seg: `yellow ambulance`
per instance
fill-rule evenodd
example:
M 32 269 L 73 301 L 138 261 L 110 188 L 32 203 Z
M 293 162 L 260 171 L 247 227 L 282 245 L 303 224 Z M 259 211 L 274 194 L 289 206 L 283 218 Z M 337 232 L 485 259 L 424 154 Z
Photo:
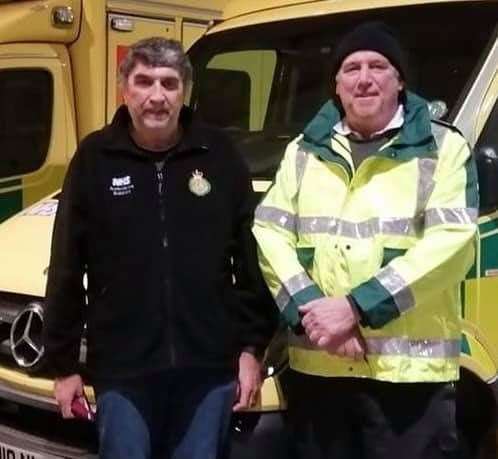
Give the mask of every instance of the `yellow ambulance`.
M 235 0 L 224 8 L 223 21 L 215 23 L 190 49 L 195 78 L 190 103 L 206 120 L 221 127 L 232 136 L 249 165 L 256 191 L 262 193 L 268 188 L 288 141 L 292 139 L 330 95 L 331 54 L 338 37 L 361 21 L 380 19 L 397 30 L 408 52 L 410 72 L 407 79 L 408 87 L 429 100 L 432 117 L 457 125 L 475 151 L 479 172 L 481 203 L 476 263 L 462 286 L 461 378 L 458 384 L 458 423 L 463 438 L 461 457 L 477 457 L 485 452 L 496 457 L 492 435 L 496 426 L 498 353 L 498 0 L 255 0 L 249 1 Z M 12 451 L 12 457 L 61 458 L 96 457 L 95 433 L 88 423 L 63 423 L 55 412 L 50 375 L 44 368 L 40 332 L 43 325 L 43 299 L 49 255 L 49 242 L 57 201 L 56 193 L 0 224 L 0 451 Z M 233 418 L 231 458 L 288 458 L 288 440 L 285 428 L 285 342 L 280 335 L 273 342 L 266 361 L 267 375 L 259 407 Z M 109 53 L 106 61 L 90 58 L 78 64 L 82 73 L 87 65 L 91 70 L 65 86 L 58 83 L 54 88 L 75 88 L 79 97 L 89 97 L 88 103 L 107 109 L 80 119 L 70 112 L 57 118 L 60 137 L 50 136 L 51 142 L 65 142 L 69 153 L 80 136 L 107 120 L 115 106 L 115 83 L 95 76 L 110 74 Z M 39 66 L 54 62 L 52 78 L 64 81 L 64 69 L 76 62 L 70 59 L 64 46 L 47 45 Z M 60 6 L 68 1 L 47 1 L 29 2 L 35 8 Z M 124 7 L 132 1 L 108 1 L 122 7 L 118 16 L 125 14 Z M 106 16 L 105 31 L 113 35 L 112 20 Z M 39 45 L 31 43 L 24 53 L 36 53 Z M 89 38 L 75 53 L 95 43 Z M 64 135 L 64 130 L 80 133 L 69 138 Z M 85 343 L 83 339 L 80 359 L 85 360 Z M 106 42 L 108 36 L 104 33 L 98 36 Z M 56 34 L 70 33 L 61 28 Z M 0 44 L 0 67 L 3 61 Z M 0 25 L 3 12 L 0 4 Z M 152 5 L 160 1 L 143 2 Z
M 202 35 L 212 20 L 220 19 L 225 0 L 0 0 L 0 221 L 60 187 L 66 167 L 78 141 L 89 132 L 100 127 L 109 120 L 120 100 L 116 82 L 116 68 L 128 45 L 142 38 L 153 35 L 169 37 L 182 41 L 186 49 Z

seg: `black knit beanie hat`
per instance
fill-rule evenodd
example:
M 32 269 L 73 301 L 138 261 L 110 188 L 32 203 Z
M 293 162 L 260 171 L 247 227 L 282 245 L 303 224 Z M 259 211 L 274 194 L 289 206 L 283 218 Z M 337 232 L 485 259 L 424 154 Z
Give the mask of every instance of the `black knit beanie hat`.
M 398 71 L 402 80 L 405 80 L 406 74 L 406 66 L 404 53 L 400 44 L 389 27 L 385 24 L 379 21 L 362 23 L 344 36 L 339 42 L 335 49 L 332 61 L 332 72 L 333 78 L 337 74 L 345 58 L 356 51 L 365 50 L 375 51 L 386 57 L 389 61 Z

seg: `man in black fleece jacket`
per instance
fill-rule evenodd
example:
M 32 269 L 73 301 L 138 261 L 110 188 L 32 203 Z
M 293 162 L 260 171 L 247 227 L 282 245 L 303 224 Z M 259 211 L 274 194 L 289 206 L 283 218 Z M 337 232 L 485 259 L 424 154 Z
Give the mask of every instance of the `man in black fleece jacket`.
M 59 205 L 54 230 L 48 282 L 44 335 L 45 350 L 56 375 L 54 393 L 64 418 L 72 417 L 71 402 L 83 393 L 83 374 L 94 386 L 97 398 L 100 459 L 167 457 L 195 459 L 220 457 L 232 409 L 239 410 L 253 405 L 261 384 L 261 357 L 276 325 L 276 310 L 268 305 L 269 298 L 257 265 L 254 242 L 250 230 L 252 219 L 252 191 L 247 167 L 223 132 L 198 122 L 182 101 L 193 72 L 179 42 L 153 37 L 133 45 L 119 68 L 125 105 L 119 108 L 111 124 L 84 139 L 70 164 Z M 79 368 L 80 340 L 86 323 L 87 367 Z M 82 282 L 85 272 L 88 278 L 86 290 Z

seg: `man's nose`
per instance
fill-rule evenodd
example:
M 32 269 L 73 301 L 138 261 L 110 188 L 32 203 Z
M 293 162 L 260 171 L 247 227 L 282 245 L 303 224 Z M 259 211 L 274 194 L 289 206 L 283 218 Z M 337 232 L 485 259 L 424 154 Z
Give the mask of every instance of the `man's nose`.
M 150 99 L 153 101 L 157 102 L 161 102 L 165 100 L 165 92 L 163 87 L 159 81 L 157 81 L 152 85 Z
M 358 79 L 358 85 L 363 86 L 361 87 L 369 86 L 371 83 L 371 73 L 370 68 L 366 65 L 362 65 L 360 69 L 360 71 Z

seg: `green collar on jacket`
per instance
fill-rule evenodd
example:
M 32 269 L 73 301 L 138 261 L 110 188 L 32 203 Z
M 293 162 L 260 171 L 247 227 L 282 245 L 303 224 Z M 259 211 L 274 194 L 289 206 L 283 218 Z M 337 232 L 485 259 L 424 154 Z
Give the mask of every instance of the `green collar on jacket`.
M 426 101 L 413 93 L 407 91 L 404 107 L 404 123 L 399 133 L 390 145 L 376 154 L 380 156 L 395 157 L 400 160 L 405 161 L 417 157 L 436 157 L 437 146 L 432 134 L 430 116 Z M 314 154 L 324 160 L 338 162 L 350 170 L 348 163 L 341 155 L 333 150 L 331 144 L 331 138 L 335 133 L 332 128 L 341 118 L 340 112 L 332 102 L 328 100 L 303 131 L 303 137 L 298 144 L 305 150 Z

